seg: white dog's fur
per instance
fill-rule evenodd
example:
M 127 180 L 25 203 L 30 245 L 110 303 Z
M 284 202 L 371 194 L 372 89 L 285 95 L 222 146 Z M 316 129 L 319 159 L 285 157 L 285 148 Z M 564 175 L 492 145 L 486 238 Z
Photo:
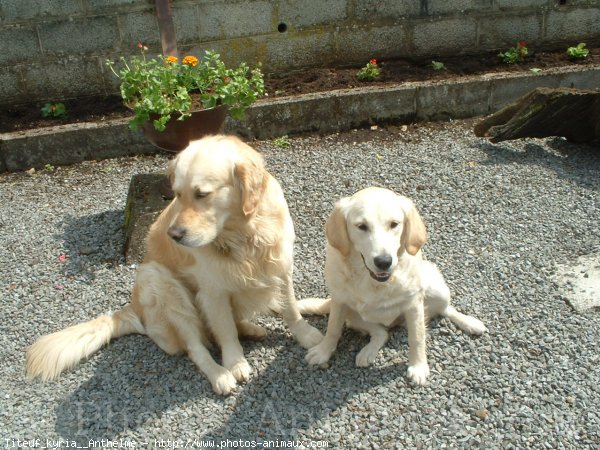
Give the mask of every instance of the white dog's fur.
M 322 338 L 322 334 L 302 319 L 295 299 L 292 281 L 294 229 L 280 185 L 265 169 L 262 157 L 250 147 L 234 137 L 212 136 L 192 143 L 173 160 L 169 169 L 175 198 L 152 225 L 147 238 L 147 255 L 138 270 L 131 302 L 121 310 L 40 338 L 27 352 L 27 370 L 30 376 L 52 379 L 90 355 L 113 338 L 132 333 L 147 334 L 161 349 L 170 354 L 185 352 L 209 379 L 215 392 L 226 395 L 240 382 L 249 379 L 251 369 L 244 356 L 237 334 L 262 338 L 266 330 L 248 321 L 255 313 L 279 310 L 295 338 L 306 348 L 314 347 Z M 211 333 L 222 351 L 223 367 L 216 363 L 206 348 Z
M 409 345 L 408 377 L 417 384 L 424 384 L 430 372 L 426 357 L 426 319 L 442 314 L 468 333 L 481 334 L 486 331 L 484 324 L 476 318 L 462 314 L 450 305 L 450 291 L 436 265 L 422 259 L 421 249 L 426 239 L 425 225 L 411 200 L 386 189 L 368 188 L 338 201 L 327 221 L 325 229 L 328 242 L 325 269 L 326 282 L 331 299 L 307 299 L 299 302 L 300 312 L 318 314 L 330 313 L 326 335 L 320 343 L 308 351 L 306 358 L 310 364 L 324 364 L 329 360 L 337 346 L 344 324 L 369 334 L 372 340 L 357 354 L 356 365 L 362 367 L 370 365 L 388 339 L 388 328 L 404 322 L 407 328 Z

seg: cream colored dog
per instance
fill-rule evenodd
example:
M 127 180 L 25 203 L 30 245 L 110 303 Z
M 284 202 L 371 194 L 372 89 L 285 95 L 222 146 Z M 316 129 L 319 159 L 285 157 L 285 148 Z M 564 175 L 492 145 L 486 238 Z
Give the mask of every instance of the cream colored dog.
M 173 160 L 169 169 L 173 190 L 176 196 L 151 227 L 147 240 L 147 255 L 138 270 L 131 302 L 119 311 L 41 338 L 29 348 L 27 359 L 27 371 L 32 376 L 51 379 L 93 353 L 113 338 L 132 333 L 147 334 L 161 349 L 170 354 L 185 352 L 209 379 L 215 392 L 228 395 L 238 382 L 249 379 L 251 369 L 244 356 L 237 334 L 255 337 L 265 336 L 265 329 L 249 321 L 254 314 L 271 310 L 280 311 L 295 338 L 306 348 L 314 347 L 322 338 L 321 333 L 304 321 L 299 313 L 292 283 L 294 228 L 280 185 L 265 169 L 262 157 L 250 147 L 234 137 L 212 136 L 192 143 Z M 215 362 L 206 347 L 211 333 L 221 349 L 224 368 Z
M 372 340 L 357 354 L 356 365 L 362 367 L 370 365 L 388 339 L 388 328 L 404 321 L 407 327 L 409 346 L 408 378 L 416 383 L 424 384 L 430 372 L 426 357 L 426 319 L 440 314 L 447 317 L 465 331 L 479 335 L 486 331 L 484 324 L 474 317 L 463 315 L 450 305 L 450 292 L 436 266 L 422 258 L 421 249 L 426 240 L 425 226 L 413 203 L 407 198 L 382 188 L 368 188 L 338 201 L 326 223 L 325 231 L 328 242 L 325 269 L 325 278 L 332 299 L 308 299 L 298 302 L 302 313 L 330 314 L 326 336 L 320 343 L 308 351 L 306 358 L 310 364 L 322 364 L 327 362 L 335 350 L 345 322 L 351 327 L 369 334 Z

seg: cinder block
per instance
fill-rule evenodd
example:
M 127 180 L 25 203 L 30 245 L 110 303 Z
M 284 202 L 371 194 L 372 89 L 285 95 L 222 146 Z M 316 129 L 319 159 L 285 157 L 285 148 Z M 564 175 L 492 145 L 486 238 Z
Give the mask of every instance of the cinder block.
M 104 94 L 103 74 L 99 63 L 96 59 L 84 60 L 72 57 L 42 64 L 32 65 L 26 73 L 24 83 L 30 100 L 52 100 L 56 101 L 67 98 Z
M 356 0 L 353 19 L 368 23 L 372 23 L 382 19 L 394 22 L 407 17 L 413 17 L 418 16 L 422 13 L 421 2 L 414 0 Z
M 202 33 L 201 26 L 202 21 L 198 15 L 198 5 L 189 5 L 187 4 L 182 7 L 173 7 L 173 17 L 175 28 L 175 33 L 179 47 L 180 47 L 189 43 L 194 43 L 198 41 L 198 36 Z M 159 38 L 158 30 L 155 26 L 155 35 Z
M 334 24 L 339 24 L 347 19 L 347 13 L 348 5 L 346 0 L 328 0 L 325 7 L 321 2 L 312 2 L 301 0 L 287 0 L 289 1 L 280 2 L 277 17 L 277 23 L 285 23 L 290 30 L 300 30 L 317 25 Z
M 541 14 L 537 15 L 531 15 L 508 15 L 500 17 L 486 17 L 479 20 L 479 28 L 480 32 L 479 41 L 479 47 L 484 50 L 509 48 L 515 46 L 517 42 L 524 41 L 530 43 L 541 42 L 543 31 L 543 18 Z
M 404 56 L 410 53 L 410 41 L 406 33 L 406 27 L 399 25 L 393 26 L 386 26 L 371 28 L 348 28 L 341 30 L 335 34 L 335 46 L 337 58 L 348 63 L 365 63 L 372 58 L 380 59 Z
M 411 121 L 415 116 L 415 91 L 413 87 L 400 86 L 395 89 L 372 88 L 366 95 L 365 90 L 357 91 L 341 91 L 317 94 L 311 94 L 253 105 L 247 112 L 243 126 L 235 130 L 241 134 L 260 139 L 266 139 L 285 134 L 294 134 L 308 132 L 328 132 L 345 130 L 376 123 L 388 122 Z
M 321 30 L 317 32 L 290 33 L 268 36 L 265 41 L 266 49 L 266 58 L 265 62 L 271 70 L 287 70 L 305 67 L 323 66 L 333 62 L 335 58 L 333 33 L 325 30 Z
M 585 42 L 586 39 L 598 39 L 600 32 L 600 3 L 596 8 L 584 8 L 572 10 L 552 10 L 548 12 L 546 22 L 545 39 L 552 41 L 570 41 Z
M 138 12 L 119 15 L 119 26 L 121 30 L 121 38 L 119 41 L 119 47 L 124 54 L 134 54 L 138 53 L 137 43 L 140 42 L 147 46 L 154 47 L 160 47 L 160 34 L 158 28 L 157 20 L 155 14 L 149 11 Z
M 229 66 L 236 66 L 245 61 L 251 67 L 255 67 L 259 62 L 263 65 L 263 69 L 270 67 L 267 55 L 267 48 L 266 43 L 268 36 L 262 36 L 260 37 L 253 37 L 241 38 L 230 41 L 211 41 L 189 46 L 180 46 L 179 50 L 181 54 L 187 54 L 194 55 L 200 58 L 203 57 L 206 50 L 213 51 L 221 55 L 221 60 Z
M 155 153 L 156 149 L 147 140 L 143 135 L 131 132 L 128 127 L 128 119 L 121 119 L 117 125 L 113 120 L 109 123 L 90 123 L 66 125 L 44 130 L 37 130 L 37 133 L 26 133 L 22 136 L 6 136 L 0 137 L 0 157 L 4 162 L 6 170 L 13 171 L 25 170 L 32 167 L 39 168 L 49 163 L 57 165 L 73 164 L 84 160 L 109 158 L 149 153 Z
M 446 82 L 441 84 L 433 83 L 422 85 L 418 88 L 416 96 L 416 115 L 419 120 L 443 120 L 451 118 L 464 118 L 487 114 L 491 111 L 488 101 L 491 89 L 491 85 L 489 81 L 485 80 L 477 81 Z
M 491 112 L 494 112 L 504 107 L 538 87 L 559 87 L 560 83 L 560 77 L 546 73 L 541 76 L 530 74 L 510 74 L 505 77 L 494 80 L 490 98 Z
M 457 18 L 450 18 L 442 20 L 424 20 L 416 21 L 412 24 L 413 28 L 413 43 L 416 55 L 422 56 L 429 55 L 441 56 L 450 54 L 463 53 L 467 53 L 469 49 L 474 50 L 476 43 L 476 32 L 477 28 L 475 19 L 471 17 L 463 17 Z
M 550 5 L 559 9 L 565 10 L 570 9 L 577 6 L 600 7 L 600 0 L 568 0 L 564 5 L 560 5 L 559 0 L 550 0 Z
M 10 66 L 8 67 L 0 68 L 0 105 L 22 103 L 27 102 L 30 97 L 28 93 L 22 89 L 22 85 L 19 81 L 20 75 L 19 70 L 21 69 Z
M 584 90 L 599 89 L 600 87 L 600 67 L 593 67 L 595 68 L 575 69 L 575 70 L 563 73 L 560 80 L 560 87 L 571 87 Z
M 259 1 L 248 0 L 240 3 L 228 3 L 226 7 L 217 7 L 213 4 L 199 4 L 198 15 L 199 19 L 197 41 L 205 41 L 219 39 L 231 39 L 274 32 L 277 26 L 273 24 L 273 2 L 257 0 Z
M 427 11 L 429 15 L 459 15 L 467 13 L 486 12 L 491 11 L 493 6 L 493 0 L 427 0 Z
M 559 69 L 545 71 L 537 75 L 529 74 L 510 74 L 505 77 L 494 80 L 493 84 L 492 93 L 490 98 L 491 112 L 494 112 L 527 94 L 536 88 L 541 87 L 546 87 L 553 88 L 564 87 L 582 89 L 597 89 L 599 86 L 600 72 L 600 68 L 595 68 L 591 70 L 583 67 L 577 67 L 571 70 Z
M 154 2 L 150 2 L 147 0 L 109 0 L 111 1 L 103 0 L 87 0 L 87 13 L 94 13 L 107 12 L 114 13 L 116 9 L 121 10 L 128 10 L 144 8 L 146 9 L 153 8 Z
M 98 53 L 114 50 L 118 48 L 119 42 L 119 33 L 116 17 L 101 17 L 96 17 L 70 21 L 65 21 L 44 23 L 40 28 L 40 34 L 43 51 L 49 55 L 63 55 L 67 54 L 80 56 L 85 54 Z
M 495 8 L 501 11 L 506 11 L 510 12 L 519 9 L 533 9 L 550 6 L 559 2 L 556 0 L 494 0 L 494 4 Z
M 41 53 L 36 31 L 33 27 L 13 27 L 0 30 L 0 66 L 21 62 L 32 61 L 39 59 Z
M 77 1 L 51 0 L 38 1 L 36 0 L 6 0 L 1 2 L 0 9 L 2 13 L 2 18 L 3 24 L 7 24 L 32 20 L 36 21 L 40 19 L 46 20 L 50 20 L 54 18 L 62 18 L 66 16 L 80 15 L 84 12 L 81 8 L 81 2 Z

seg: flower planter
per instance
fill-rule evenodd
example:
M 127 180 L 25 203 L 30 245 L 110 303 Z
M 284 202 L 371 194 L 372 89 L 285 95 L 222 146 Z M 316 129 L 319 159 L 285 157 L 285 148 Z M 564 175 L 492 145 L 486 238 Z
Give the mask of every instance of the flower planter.
M 196 111 L 192 112 L 192 116 L 182 120 L 177 120 L 174 116 L 168 122 L 164 131 L 160 131 L 156 130 L 152 122 L 159 115 L 151 114 L 151 119 L 147 121 L 143 124 L 143 131 L 148 140 L 155 146 L 167 151 L 178 152 L 182 150 L 188 146 L 190 141 L 196 140 L 208 135 L 222 132 L 228 109 L 227 106 L 222 105 L 215 108 Z

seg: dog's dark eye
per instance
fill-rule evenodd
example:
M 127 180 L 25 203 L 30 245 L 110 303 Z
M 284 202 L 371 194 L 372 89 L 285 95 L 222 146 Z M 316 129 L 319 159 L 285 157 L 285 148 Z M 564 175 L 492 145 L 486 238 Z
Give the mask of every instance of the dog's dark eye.
M 209 195 L 209 192 L 196 191 L 195 194 L 195 198 L 198 199 L 204 198 Z
M 397 228 L 399 226 L 399 222 L 395 221 L 392 221 L 390 224 L 390 228 L 393 229 Z
M 362 223 L 357 225 L 357 228 L 362 231 L 368 231 L 368 226 L 366 224 Z

